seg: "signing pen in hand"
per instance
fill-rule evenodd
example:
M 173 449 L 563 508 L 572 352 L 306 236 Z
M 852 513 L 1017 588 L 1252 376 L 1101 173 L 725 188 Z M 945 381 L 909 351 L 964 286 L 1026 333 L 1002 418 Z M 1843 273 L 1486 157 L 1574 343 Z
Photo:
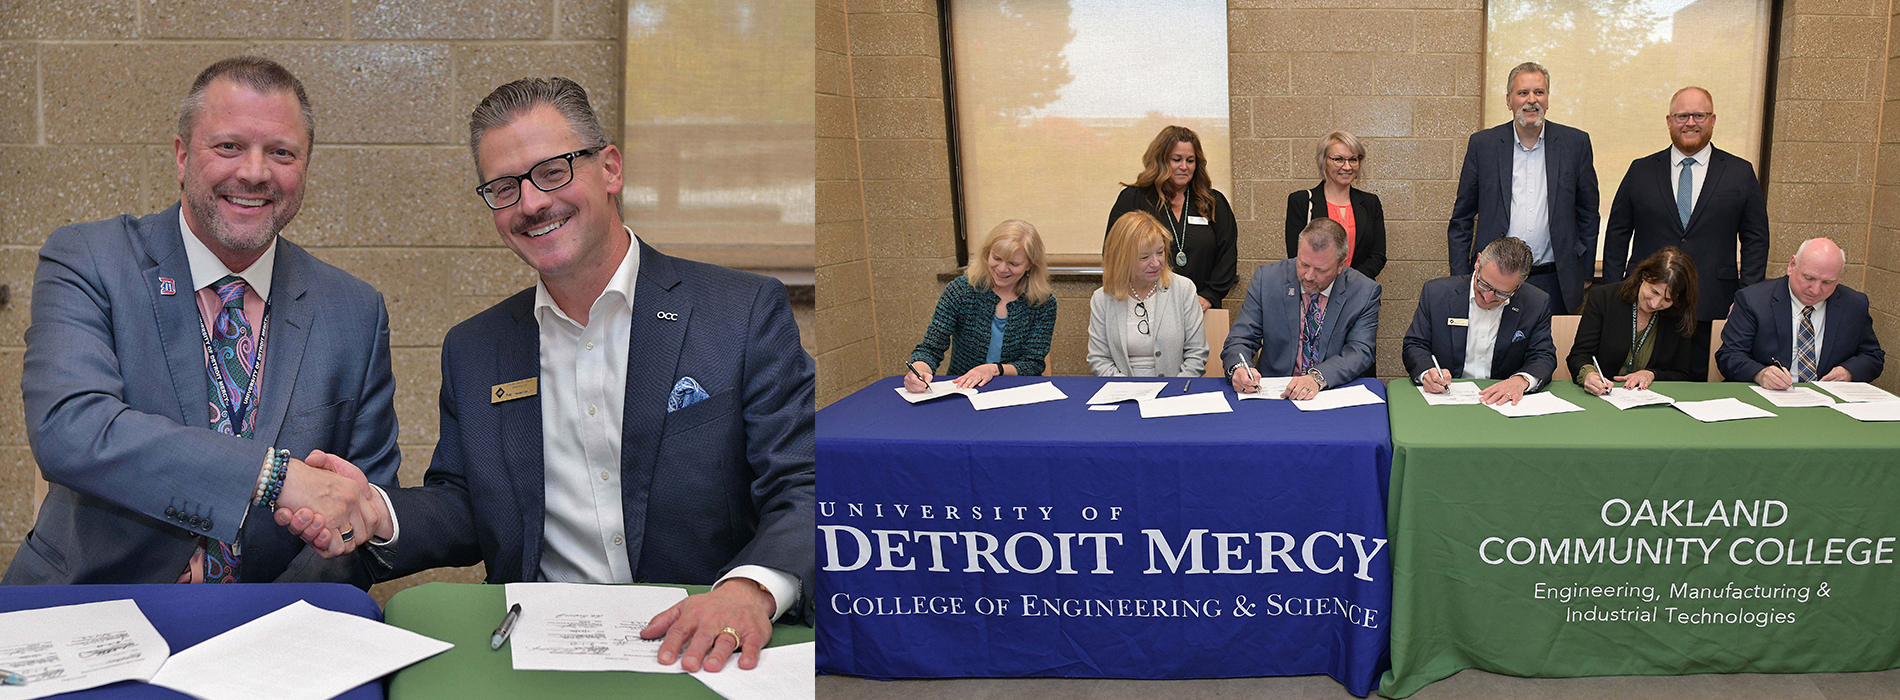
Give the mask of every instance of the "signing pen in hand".
M 512 605 L 503 620 L 491 636 L 491 650 L 497 650 L 504 644 L 511 634 L 521 612 L 521 605 L 517 603 Z

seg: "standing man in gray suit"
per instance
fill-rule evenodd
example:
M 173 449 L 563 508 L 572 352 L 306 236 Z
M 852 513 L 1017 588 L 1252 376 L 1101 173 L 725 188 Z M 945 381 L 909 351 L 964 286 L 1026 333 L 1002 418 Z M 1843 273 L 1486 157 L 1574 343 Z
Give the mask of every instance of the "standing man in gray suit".
M 1257 393 L 1261 376 L 1293 376 L 1281 397 L 1297 400 L 1309 399 L 1322 389 L 1344 385 L 1364 375 L 1373 364 L 1382 286 L 1346 265 L 1346 231 L 1337 221 L 1322 218 L 1311 221 L 1300 234 L 1297 257 L 1259 266 L 1254 272 L 1239 316 L 1234 322 L 1221 353 L 1222 363 L 1237 393 Z
M 1495 240 L 1507 236 L 1522 239 L 1533 251 L 1533 263 L 1527 283 L 1545 291 L 1567 313 L 1582 306 L 1585 284 L 1591 279 L 1600 218 L 1598 185 L 1588 133 L 1547 121 L 1549 74 L 1542 66 L 1528 61 L 1512 69 L 1507 80 L 1507 101 L 1514 120 L 1470 136 L 1448 229 L 1449 268 L 1453 276 L 1473 274 L 1475 255 Z
M 37 521 L 6 571 L 4 584 L 259 582 L 312 578 L 349 568 L 323 568 L 301 540 L 272 522 L 274 506 L 308 507 L 345 523 L 353 538 L 378 527 L 374 490 L 293 458 L 319 450 L 350 455 L 378 484 L 393 485 L 399 458 L 385 307 L 376 290 L 277 236 L 299 210 L 314 133 L 314 115 L 300 81 L 266 58 L 238 57 L 215 63 L 199 75 L 181 106 L 174 148 L 181 202 L 157 214 L 73 225 L 54 230 L 40 251 L 25 349 L 22 385 L 28 439 L 50 489 Z

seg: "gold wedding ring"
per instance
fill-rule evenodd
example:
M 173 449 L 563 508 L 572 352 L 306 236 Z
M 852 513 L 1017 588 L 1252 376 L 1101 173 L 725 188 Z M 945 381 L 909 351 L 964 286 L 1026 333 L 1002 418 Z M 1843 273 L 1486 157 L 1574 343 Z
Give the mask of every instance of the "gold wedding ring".
M 742 646 L 742 639 L 736 630 L 731 627 L 726 627 L 720 631 L 719 635 L 731 635 L 735 643 L 735 649 Z

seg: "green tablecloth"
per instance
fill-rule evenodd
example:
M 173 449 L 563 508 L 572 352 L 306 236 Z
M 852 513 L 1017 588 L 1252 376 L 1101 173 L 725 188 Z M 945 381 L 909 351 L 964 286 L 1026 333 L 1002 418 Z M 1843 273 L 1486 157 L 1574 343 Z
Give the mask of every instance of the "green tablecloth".
M 513 671 L 509 649 L 490 650 L 488 640 L 506 609 L 503 585 L 455 584 L 435 582 L 405 590 L 392 597 L 384 609 L 384 620 L 389 624 L 457 645 L 452 649 L 396 673 L 388 687 L 391 700 L 504 698 L 510 700 L 635 697 L 657 700 L 688 699 L 720 700 L 718 695 L 687 674 L 664 674 L 621 672 L 587 672 Z M 775 625 L 770 647 L 813 641 L 815 632 L 809 626 Z M 695 594 L 707 590 L 705 586 L 678 586 Z
M 1704 424 L 1667 405 L 1620 411 L 1565 381 L 1552 391 L 1587 410 L 1583 412 L 1509 419 L 1484 406 L 1428 406 L 1408 380 L 1397 380 L 1387 392 L 1394 447 L 1388 517 L 1393 567 L 1392 669 L 1383 676 L 1380 693 L 1399 698 L 1466 668 L 1530 677 L 1748 672 L 1868 671 L 1900 667 L 1900 474 L 1900 423 L 1861 423 L 1827 408 L 1777 408 L 1742 384 L 1658 383 L 1653 389 L 1681 401 L 1734 397 L 1774 412 L 1779 417 Z

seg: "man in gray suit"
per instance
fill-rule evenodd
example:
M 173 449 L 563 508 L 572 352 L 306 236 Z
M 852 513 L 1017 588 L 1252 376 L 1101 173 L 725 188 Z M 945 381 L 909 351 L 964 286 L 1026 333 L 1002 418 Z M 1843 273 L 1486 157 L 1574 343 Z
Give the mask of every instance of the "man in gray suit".
M 1526 62 L 1510 70 L 1506 93 L 1513 120 L 1470 136 L 1448 229 L 1449 272 L 1454 276 L 1473 275 L 1475 255 L 1496 239 L 1509 236 L 1524 240 L 1534 254 L 1527 283 L 1545 291 L 1561 309 L 1574 310 L 1582 305 L 1585 285 L 1593 275 L 1595 247 L 1600 219 L 1598 186 L 1589 135 L 1583 131 L 1547 121 L 1549 74 L 1540 64 Z
M 313 114 L 300 82 L 282 67 L 262 58 L 238 57 L 216 63 L 200 74 L 181 106 L 174 152 L 182 193 L 180 203 L 156 214 L 65 226 L 51 233 L 39 254 L 22 378 L 26 426 L 35 458 L 51 485 L 39 518 L 5 573 L 4 584 L 251 582 L 313 578 L 350 567 L 324 568 L 299 539 L 273 523 L 272 505 L 311 507 L 366 533 L 376 528 L 373 489 L 286 457 L 321 450 L 349 455 L 378 483 L 393 484 L 398 460 L 386 312 L 377 291 L 276 235 L 298 211 L 314 130 Z
M 1310 399 L 1320 390 L 1346 384 L 1365 374 L 1374 363 L 1375 342 L 1382 292 L 1381 285 L 1346 265 L 1346 231 L 1332 219 L 1313 219 L 1300 234 L 1297 257 L 1259 266 L 1253 274 L 1240 314 L 1232 326 L 1221 353 L 1222 363 L 1237 393 L 1257 393 L 1261 376 L 1294 376 L 1280 397 L 1298 400 Z

